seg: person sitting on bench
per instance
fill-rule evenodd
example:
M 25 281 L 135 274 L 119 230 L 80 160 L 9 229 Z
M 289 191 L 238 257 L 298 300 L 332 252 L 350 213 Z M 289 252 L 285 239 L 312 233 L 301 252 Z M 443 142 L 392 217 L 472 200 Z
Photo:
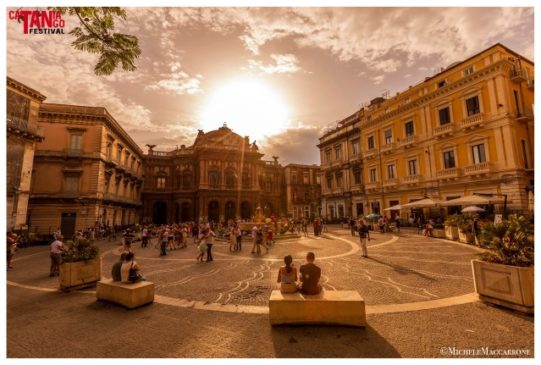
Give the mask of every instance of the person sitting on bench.
M 297 269 L 293 266 L 292 261 L 292 256 L 288 255 L 284 257 L 285 266 L 281 267 L 279 270 L 277 281 L 280 285 L 280 291 L 283 293 L 294 293 L 298 290 L 296 282 L 297 280 Z
M 319 285 L 319 281 L 321 274 L 321 269 L 314 264 L 315 256 L 314 252 L 308 252 L 306 258 L 307 264 L 301 266 L 299 272 L 300 270 L 300 282 L 301 280 L 300 293 L 308 295 L 316 295 L 320 293 L 322 289 L 321 285 Z
M 121 267 L 121 276 L 122 282 L 127 283 L 132 283 L 140 281 L 144 281 L 147 279 L 140 274 L 140 267 L 134 259 L 134 255 L 132 251 L 126 254 L 125 260 Z
M 127 253 L 123 252 L 120 256 L 119 260 L 113 264 L 112 269 L 112 277 L 113 281 L 121 281 L 121 268 L 123 263 L 124 263 Z

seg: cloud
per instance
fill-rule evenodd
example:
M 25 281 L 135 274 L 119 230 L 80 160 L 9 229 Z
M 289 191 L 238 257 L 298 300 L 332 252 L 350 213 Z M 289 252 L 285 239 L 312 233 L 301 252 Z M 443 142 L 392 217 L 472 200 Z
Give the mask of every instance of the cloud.
M 288 73 L 294 73 L 298 72 L 302 70 L 298 63 L 299 62 L 296 56 L 292 54 L 271 54 L 270 57 L 274 62 L 270 64 L 265 65 L 260 61 L 252 60 L 254 59 L 249 60 L 249 69 L 258 70 L 262 72 L 267 74 Z
M 282 166 L 289 163 L 312 164 L 319 164 L 319 150 L 316 145 L 318 144 L 321 131 L 319 127 L 300 124 L 293 128 L 289 128 L 276 135 L 268 137 L 260 142 L 258 141 L 260 147 L 260 151 L 265 154 L 265 158 L 272 156 L 279 156 Z
M 382 83 L 385 78 L 385 75 L 378 75 L 370 78 L 374 85 L 378 85 Z

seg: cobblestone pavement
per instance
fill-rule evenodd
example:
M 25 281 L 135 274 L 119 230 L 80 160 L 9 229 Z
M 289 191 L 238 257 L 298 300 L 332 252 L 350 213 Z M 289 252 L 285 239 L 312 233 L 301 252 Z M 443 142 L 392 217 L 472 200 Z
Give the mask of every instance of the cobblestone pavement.
M 470 262 L 480 252 L 475 247 L 419 236 L 413 231 L 404 230 L 400 233 L 384 234 L 374 233 L 368 249 L 369 258 L 360 257 L 357 237 L 352 237 L 348 230 L 334 227 L 322 237 L 308 237 L 278 242 L 259 257 L 250 254 L 251 242 L 243 241 L 243 251 L 230 253 L 227 244 L 218 242 L 213 247 L 215 261 L 208 263 L 196 263 L 196 247 L 190 243 L 188 248 L 172 251 L 163 258 L 153 246 L 143 249 L 134 245 L 137 260 L 145 276 L 156 284 L 157 304 L 130 311 L 108 304 L 95 301 L 92 289 L 65 294 L 57 291 L 57 279 L 48 277 L 48 256 L 46 247 L 33 247 L 19 250 L 14 263 L 15 269 L 8 272 L 8 356 L 13 357 L 392 357 L 430 357 L 451 356 L 439 348 L 447 346 L 467 349 L 488 346 L 495 349 L 528 349 L 526 356 L 533 356 L 533 318 L 471 300 L 461 305 L 442 304 L 426 310 L 415 310 L 415 304 L 467 295 L 474 292 Z M 296 267 L 302 264 L 307 251 L 315 251 L 316 261 L 322 268 L 322 283 L 326 290 L 358 290 L 366 301 L 369 325 L 364 330 L 336 327 L 269 327 L 266 312 L 270 291 L 276 288 L 276 274 L 284 256 L 291 253 Z M 101 242 L 103 275 L 109 278 L 111 265 L 118 257 L 120 246 L 111 242 Z M 145 329 L 143 334 L 129 335 L 135 352 L 127 353 L 120 339 L 114 340 L 102 335 L 105 330 L 122 337 L 135 326 Z M 198 302 L 205 311 L 175 305 L 179 299 Z M 240 305 L 250 309 L 249 314 L 232 313 L 229 309 Z M 168 340 L 154 348 L 145 344 L 156 342 L 162 335 Z M 210 336 L 218 341 L 210 346 L 198 339 Z M 66 346 L 51 347 L 46 345 L 58 340 Z M 395 311 L 401 305 L 411 309 Z M 254 344 L 252 338 L 262 338 Z M 84 333 L 86 340 L 78 340 Z M 120 346 L 110 346 L 116 341 Z M 306 348 L 303 343 L 314 345 Z

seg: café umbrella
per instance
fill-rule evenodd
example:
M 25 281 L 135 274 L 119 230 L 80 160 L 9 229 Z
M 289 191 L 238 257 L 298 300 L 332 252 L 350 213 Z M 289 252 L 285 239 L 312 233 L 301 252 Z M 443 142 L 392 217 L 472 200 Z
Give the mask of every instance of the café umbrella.
M 471 195 L 465 196 L 459 198 L 446 201 L 441 204 L 447 206 L 460 206 L 481 205 L 485 205 L 497 203 L 502 203 L 502 197 L 494 197 L 475 195 Z
M 462 213 L 483 212 L 486 210 L 480 207 L 474 206 L 469 206 L 461 210 Z
M 401 208 L 426 208 L 433 207 L 437 206 L 441 204 L 439 200 L 435 200 L 430 198 L 427 198 L 423 199 L 406 204 L 402 205 Z
M 393 206 L 392 206 L 388 208 L 384 209 L 384 211 L 398 210 L 402 209 L 402 206 L 400 205 L 395 205 Z

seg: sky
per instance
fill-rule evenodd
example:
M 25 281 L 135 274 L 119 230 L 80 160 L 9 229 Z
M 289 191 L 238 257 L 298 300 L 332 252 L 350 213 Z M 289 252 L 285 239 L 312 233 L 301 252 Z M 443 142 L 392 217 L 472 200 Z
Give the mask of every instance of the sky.
M 69 35 L 23 35 L 22 24 L 7 20 L 7 75 L 45 94 L 48 102 L 105 107 L 141 147 L 146 152 L 145 144 L 156 144 L 155 150 L 167 151 L 183 144 L 191 146 L 199 128 L 208 131 L 220 127 L 224 122 L 236 132 L 256 140 L 261 152 L 270 160 L 273 155 L 279 156 L 282 164 L 292 163 L 319 164 L 318 139 L 327 128 L 358 110 L 362 105 L 375 97 L 404 90 L 452 63 L 463 60 L 498 42 L 530 59 L 534 60 L 534 8 L 275 8 L 128 8 L 127 20 L 117 24 L 116 31 L 137 36 L 142 50 L 135 72 L 117 71 L 109 76 L 95 76 L 92 70 L 98 56 L 76 51 L 69 45 L 74 38 Z M 67 17 L 66 30 L 78 25 L 75 19 Z

